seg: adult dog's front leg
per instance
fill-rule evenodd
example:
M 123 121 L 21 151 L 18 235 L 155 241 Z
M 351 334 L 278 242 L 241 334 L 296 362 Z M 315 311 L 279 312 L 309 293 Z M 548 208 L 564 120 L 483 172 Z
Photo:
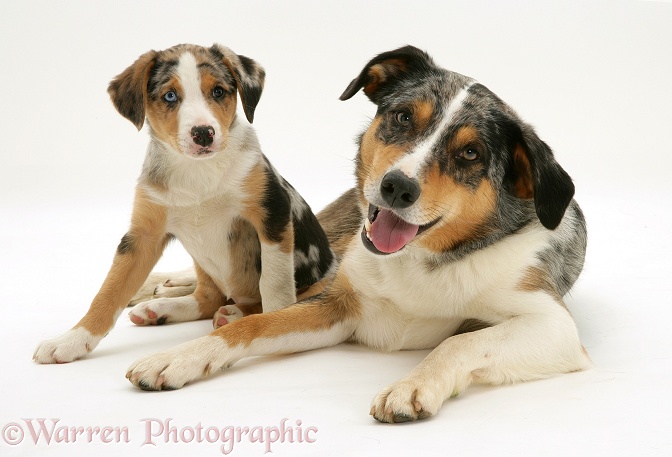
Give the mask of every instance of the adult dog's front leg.
M 141 188 L 137 188 L 130 230 L 123 238 L 117 249 L 112 266 L 98 293 L 92 302 L 87 313 L 72 329 L 58 337 L 42 342 L 35 351 L 33 358 L 40 363 L 58 363 L 69 362 L 80 358 L 93 350 L 114 325 L 118 316 L 127 305 L 132 296 L 136 293 L 161 255 L 169 237 L 166 233 L 166 213 L 163 207 L 152 202 Z
M 135 385 L 145 390 L 169 390 L 179 388 L 190 382 L 200 379 L 211 373 L 227 367 L 245 357 L 298 352 L 335 345 L 348 339 L 352 334 L 360 314 L 359 304 L 345 278 L 338 277 L 327 292 L 301 303 L 274 312 L 251 315 L 215 330 L 210 335 L 190 341 L 163 352 L 140 359 L 129 368 L 126 377 Z
M 426 418 L 435 414 L 447 398 L 457 395 L 473 382 L 480 383 L 499 384 L 543 378 L 556 374 L 581 370 L 589 366 L 590 361 L 579 340 L 575 324 L 568 311 L 555 299 L 542 293 L 537 293 L 518 298 L 534 305 L 533 312 L 518 315 L 494 326 L 448 338 L 433 351 L 406 377 L 382 390 L 372 401 L 371 413 L 377 420 L 388 423 L 409 421 Z

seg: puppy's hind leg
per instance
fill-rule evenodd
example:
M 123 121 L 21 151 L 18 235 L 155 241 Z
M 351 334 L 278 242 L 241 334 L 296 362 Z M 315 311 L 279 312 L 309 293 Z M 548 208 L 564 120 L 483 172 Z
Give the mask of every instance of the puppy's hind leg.
M 210 277 L 195 263 L 195 268 L 191 270 L 185 270 L 177 276 L 170 279 L 172 285 L 166 286 L 167 290 L 173 289 L 184 291 L 191 289 L 190 293 L 163 296 L 139 303 L 128 313 L 132 322 L 138 325 L 161 325 L 167 323 L 183 322 L 211 318 L 219 308 L 225 304 L 226 298 L 224 294 Z M 188 285 L 188 281 L 192 280 L 191 273 L 193 276 L 193 285 Z
M 139 303 L 159 298 L 182 297 L 193 294 L 196 288 L 197 278 L 196 273 L 192 267 L 178 272 L 154 272 L 150 274 L 148 278 L 138 291 L 129 302 L 129 306 L 133 306 Z

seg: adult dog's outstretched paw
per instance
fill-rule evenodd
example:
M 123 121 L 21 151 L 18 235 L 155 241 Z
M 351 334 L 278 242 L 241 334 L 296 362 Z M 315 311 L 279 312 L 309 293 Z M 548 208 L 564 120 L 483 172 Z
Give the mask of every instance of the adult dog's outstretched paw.
M 387 423 L 399 423 L 428 418 L 436 414 L 443 402 L 443 396 L 429 385 L 415 379 L 406 379 L 391 385 L 381 391 L 373 400 L 370 413 L 376 420 Z
M 226 354 L 228 348 L 218 337 L 206 336 L 180 345 L 166 351 L 139 359 L 131 366 L 126 374 L 126 378 L 133 384 L 143 390 L 157 391 L 162 390 L 173 390 L 178 389 L 189 383 L 208 376 L 212 372 L 220 370 L 227 365 Z

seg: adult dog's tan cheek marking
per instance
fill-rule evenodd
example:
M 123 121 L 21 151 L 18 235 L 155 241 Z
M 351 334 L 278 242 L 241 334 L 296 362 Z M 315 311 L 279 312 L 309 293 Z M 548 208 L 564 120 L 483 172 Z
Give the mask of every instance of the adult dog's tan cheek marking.
M 421 207 L 428 213 L 427 217 L 433 219 L 440 215 L 444 218 L 436 227 L 432 228 L 420 238 L 419 245 L 436 252 L 442 252 L 450 249 L 462 242 L 484 236 L 487 223 L 493 216 L 497 199 L 496 191 L 488 180 L 484 179 L 476 189 L 472 190 L 455 182 L 452 178 L 441 173 L 436 166 L 428 173 L 422 186 L 423 190 L 420 202 Z

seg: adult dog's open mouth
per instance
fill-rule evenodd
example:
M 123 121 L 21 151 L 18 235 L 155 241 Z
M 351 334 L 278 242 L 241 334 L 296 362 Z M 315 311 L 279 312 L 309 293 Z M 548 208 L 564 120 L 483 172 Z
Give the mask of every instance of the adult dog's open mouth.
M 389 209 L 381 208 L 369 204 L 368 216 L 365 221 L 361 236 L 364 244 L 371 252 L 378 254 L 388 254 L 397 252 L 423 232 L 438 222 L 440 217 L 424 225 L 419 225 L 410 223 L 402 219 Z

